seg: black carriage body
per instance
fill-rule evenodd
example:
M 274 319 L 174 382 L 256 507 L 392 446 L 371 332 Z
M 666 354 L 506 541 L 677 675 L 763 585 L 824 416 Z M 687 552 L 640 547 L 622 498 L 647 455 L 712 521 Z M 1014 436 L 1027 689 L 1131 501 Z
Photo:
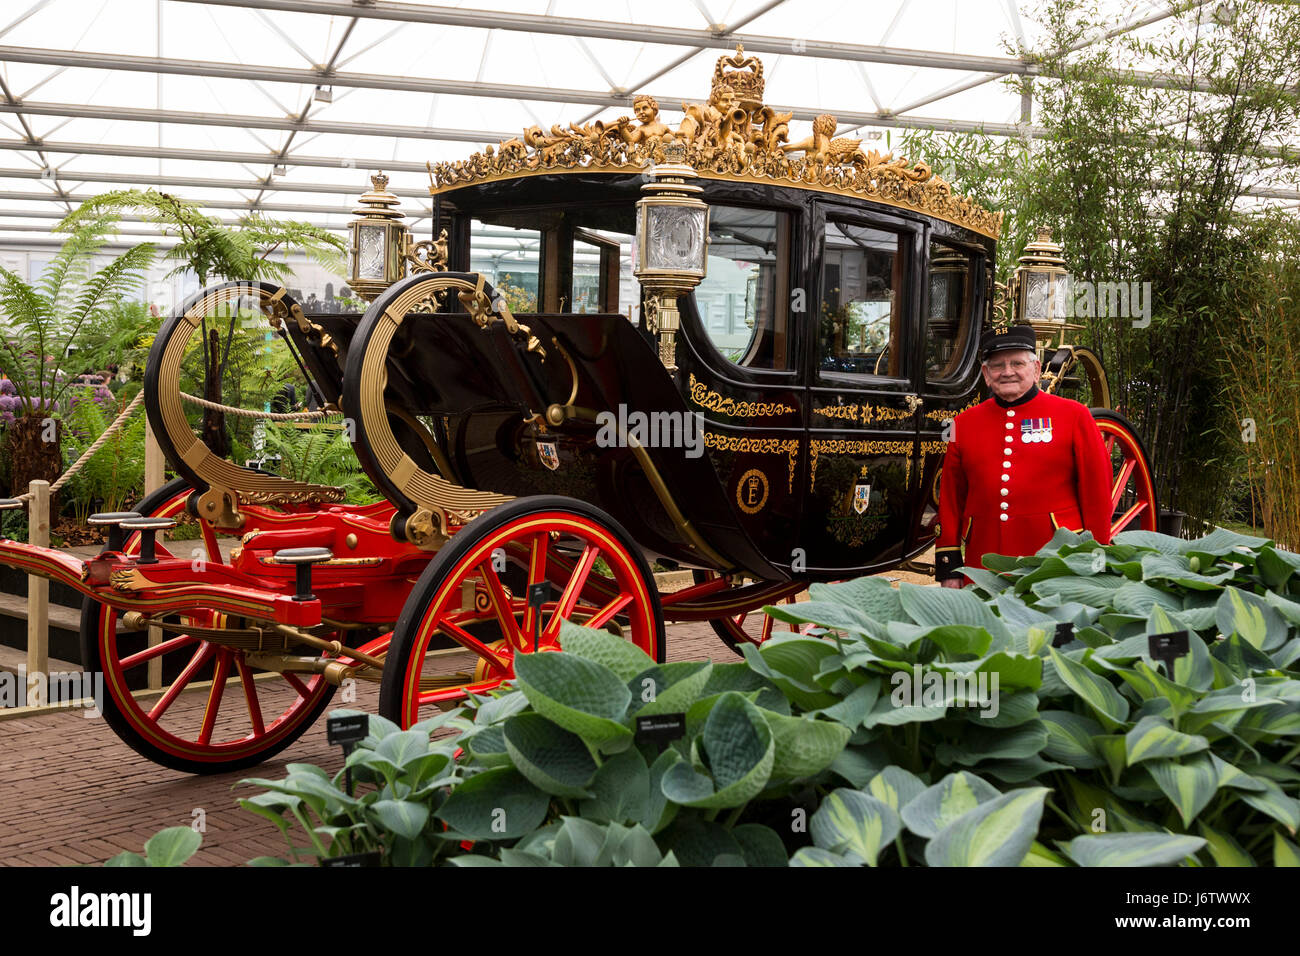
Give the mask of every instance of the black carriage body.
M 701 178 L 714 218 L 715 243 L 728 241 L 716 210 L 745 211 L 779 222 L 766 289 L 771 314 L 730 360 L 711 336 L 693 295 L 682 297 L 676 373 L 667 373 L 643 321 L 633 322 L 612 291 L 618 270 L 603 259 L 598 311 L 563 311 L 575 298 L 572 241 L 607 231 L 630 235 L 643 176 L 576 172 L 516 177 L 443 191 L 438 200 L 451 237 L 450 271 L 473 273 L 470 223 L 540 226 L 535 312 L 515 311 L 548 352 L 543 363 L 498 323 L 478 329 L 451 295 L 438 316 L 421 315 L 405 322 L 389 350 L 386 403 L 421 417 L 444 450 L 450 479 L 463 486 L 513 495 L 562 494 L 592 502 L 615 516 L 650 554 L 687 565 L 747 573 L 763 579 L 828 579 L 891 568 L 928 548 L 946 421 L 976 398 L 978 384 L 977 339 L 988 306 L 995 241 L 968 229 L 900 208 L 816 190 Z M 866 334 L 839 294 L 854 281 L 862 298 L 873 259 L 882 243 L 888 250 L 888 348 L 874 353 L 840 348 L 844 323 Z M 931 320 L 933 249 L 961 262 L 958 296 L 961 311 Z M 599 421 L 570 416 L 559 426 L 528 419 L 567 399 L 573 380 L 553 340 L 571 357 L 578 373 L 577 407 L 603 416 Z M 415 434 L 394 423 L 401 445 L 412 457 L 433 464 Z M 641 439 L 654 466 L 649 474 L 618 435 L 618 428 Z M 705 560 L 681 524 L 684 517 L 717 555 Z M 675 518 L 662 500 L 666 494 L 681 513 Z M 769 361 L 750 361 L 767 348 Z

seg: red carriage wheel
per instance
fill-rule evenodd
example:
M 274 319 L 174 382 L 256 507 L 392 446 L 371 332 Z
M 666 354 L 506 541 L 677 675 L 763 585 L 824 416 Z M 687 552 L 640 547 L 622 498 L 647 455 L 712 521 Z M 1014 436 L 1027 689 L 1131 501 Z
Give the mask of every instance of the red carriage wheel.
M 1159 511 L 1153 477 L 1145 447 L 1127 419 L 1119 413 L 1107 409 L 1093 408 L 1090 411 L 1101 432 L 1105 448 L 1110 458 L 1112 471 L 1111 490 L 1112 521 L 1111 536 L 1126 530 L 1158 530 Z
M 512 678 L 514 655 L 535 652 L 534 630 L 540 631 L 540 650 L 557 650 L 560 622 L 565 619 L 599 628 L 617 624 L 624 635 L 658 662 L 664 659 L 663 614 L 648 564 L 629 534 L 601 509 L 577 500 L 554 496 L 521 498 L 488 511 L 454 535 L 424 571 L 408 599 L 393 632 L 381 684 L 379 713 L 407 728 L 436 707 L 494 689 Z M 544 581 L 552 585 L 551 599 L 538 612 L 527 605 L 527 586 Z
M 295 741 L 324 709 L 335 689 L 321 675 L 285 673 L 257 682 L 243 651 L 222 647 L 200 637 L 167 629 L 158 644 L 148 646 L 148 631 L 118 631 L 119 612 L 87 596 L 82 606 L 81 633 L 83 665 L 88 673 L 103 673 L 103 716 L 120 738 L 142 756 L 175 770 L 204 774 L 230 771 L 260 763 Z M 135 509 L 145 516 L 172 517 L 181 515 L 193 487 L 178 478 L 147 496 Z M 195 607 L 193 614 L 177 615 L 179 625 L 224 626 L 221 614 Z M 135 696 L 132 691 L 146 688 L 150 661 L 161 663 L 162 686 L 158 694 Z M 204 526 L 204 542 L 195 557 L 221 562 L 216 535 Z M 159 558 L 186 557 L 197 542 L 171 543 L 171 550 L 160 539 L 156 550 Z M 139 551 L 139 533 L 127 537 L 123 549 L 129 553 Z M 343 639 L 334 633 L 325 639 Z
M 763 605 L 795 603 L 796 595 L 807 587 L 803 584 L 791 585 L 791 592 L 773 599 L 765 600 L 759 605 L 710 619 L 708 623 L 729 648 L 738 655 L 743 654 L 742 648 L 746 644 L 760 645 L 769 639 L 775 629 L 787 629 L 798 634 L 800 625 L 779 623 L 761 610 Z M 696 570 L 693 573 L 695 584 L 699 585 L 717 578 L 717 572 Z

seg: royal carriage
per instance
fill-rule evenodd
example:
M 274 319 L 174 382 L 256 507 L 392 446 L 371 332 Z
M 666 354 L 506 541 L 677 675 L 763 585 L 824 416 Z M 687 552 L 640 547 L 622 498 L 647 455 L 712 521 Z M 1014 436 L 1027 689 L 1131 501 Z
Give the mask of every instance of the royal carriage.
M 347 680 L 379 682 L 381 713 L 407 727 L 435 708 L 509 681 L 514 656 L 556 647 L 563 619 L 614 630 L 662 661 L 666 621 L 708 621 L 732 648 L 766 639 L 772 622 L 757 609 L 792 598 L 810 583 L 890 570 L 914 559 L 932 545 L 946 423 L 981 399 L 977 340 L 994 315 L 994 259 L 1001 218 L 960 197 L 929 169 L 834 138 L 835 118 L 819 116 L 808 139 L 789 143 L 789 116 L 764 105 L 762 64 L 739 51 L 718 61 L 708 102 L 688 105 L 676 131 L 661 123 L 652 98 L 636 97 L 636 120 L 529 131 L 465 161 L 431 166 L 438 238 L 414 244 L 380 176 L 353 225 L 352 287 L 371 301 L 363 314 L 310 314 L 275 284 L 227 284 L 203 290 L 161 324 L 144 378 L 148 419 L 177 478 L 125 514 L 94 516 L 111 530 L 104 553 L 86 563 L 52 550 L 0 540 L 0 560 L 81 590 L 84 667 L 105 674 L 105 718 L 143 756 L 184 771 L 218 772 L 259 762 L 295 740 Z M 198 438 L 181 370 L 198 348 L 252 307 L 289 346 L 323 409 L 340 412 L 362 467 L 386 500 L 361 507 L 342 502 L 342 491 L 232 464 Z M 1095 411 L 1113 454 L 1115 527 L 1155 527 L 1155 497 L 1141 444 L 1116 413 Z M 1046 387 L 1106 407 L 1105 377 L 1093 354 L 1064 344 L 1065 325 L 1041 325 Z M 199 521 L 200 548 L 160 538 L 185 513 Z M 692 571 L 693 584 L 660 594 L 652 567 Z M 202 685 L 203 710 L 177 707 L 183 689 Z M 1052 281 L 1050 244 L 1028 250 Z

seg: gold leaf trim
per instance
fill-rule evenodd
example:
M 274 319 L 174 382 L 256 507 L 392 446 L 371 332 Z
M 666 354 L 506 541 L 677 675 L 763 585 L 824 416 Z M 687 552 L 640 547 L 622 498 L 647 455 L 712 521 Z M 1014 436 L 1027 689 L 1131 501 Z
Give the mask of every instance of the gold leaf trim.
M 762 104 L 763 78 L 761 62 L 738 47 L 735 55 L 717 60 L 710 97 L 706 103 L 681 104 L 685 116 L 675 131 L 660 121 L 657 100 L 643 93 L 633 98 L 638 125 L 626 116 L 608 123 L 553 125 L 547 133 L 538 125 L 464 160 L 429 164 L 433 194 L 469 185 L 531 175 L 571 172 L 636 172 L 665 161 L 663 146 L 670 142 L 686 144 L 686 162 L 705 178 L 773 183 L 855 197 L 909 209 L 965 227 L 996 240 L 1000 236 L 1003 214 L 986 210 L 972 200 L 959 195 L 925 163 L 864 150 L 859 139 L 833 137 L 838 121 L 829 113 L 814 119 L 812 135 L 797 143 L 788 143 L 791 112 L 780 113 Z

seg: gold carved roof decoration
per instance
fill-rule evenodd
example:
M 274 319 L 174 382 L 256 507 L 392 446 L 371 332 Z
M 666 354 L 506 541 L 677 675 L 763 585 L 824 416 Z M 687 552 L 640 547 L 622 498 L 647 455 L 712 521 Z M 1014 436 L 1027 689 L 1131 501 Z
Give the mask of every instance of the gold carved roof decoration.
M 812 135 L 796 143 L 789 143 L 790 112 L 779 113 L 762 103 L 764 84 L 762 63 L 738 46 L 735 54 L 718 58 L 707 103 L 681 104 L 685 116 L 675 131 L 660 121 L 658 101 L 645 93 L 634 97 L 635 120 L 625 116 L 608 123 L 553 125 L 548 133 L 538 125 L 464 160 L 429 164 L 434 193 L 474 183 L 559 171 L 631 172 L 678 158 L 684 150 L 684 160 L 704 177 L 756 180 L 843 194 L 905 208 L 966 227 L 996 240 L 1000 234 L 1002 217 L 957 194 L 923 162 L 913 164 L 888 152 L 864 151 L 860 140 L 834 136 L 838 121 L 832 114 L 822 114 L 813 121 Z

